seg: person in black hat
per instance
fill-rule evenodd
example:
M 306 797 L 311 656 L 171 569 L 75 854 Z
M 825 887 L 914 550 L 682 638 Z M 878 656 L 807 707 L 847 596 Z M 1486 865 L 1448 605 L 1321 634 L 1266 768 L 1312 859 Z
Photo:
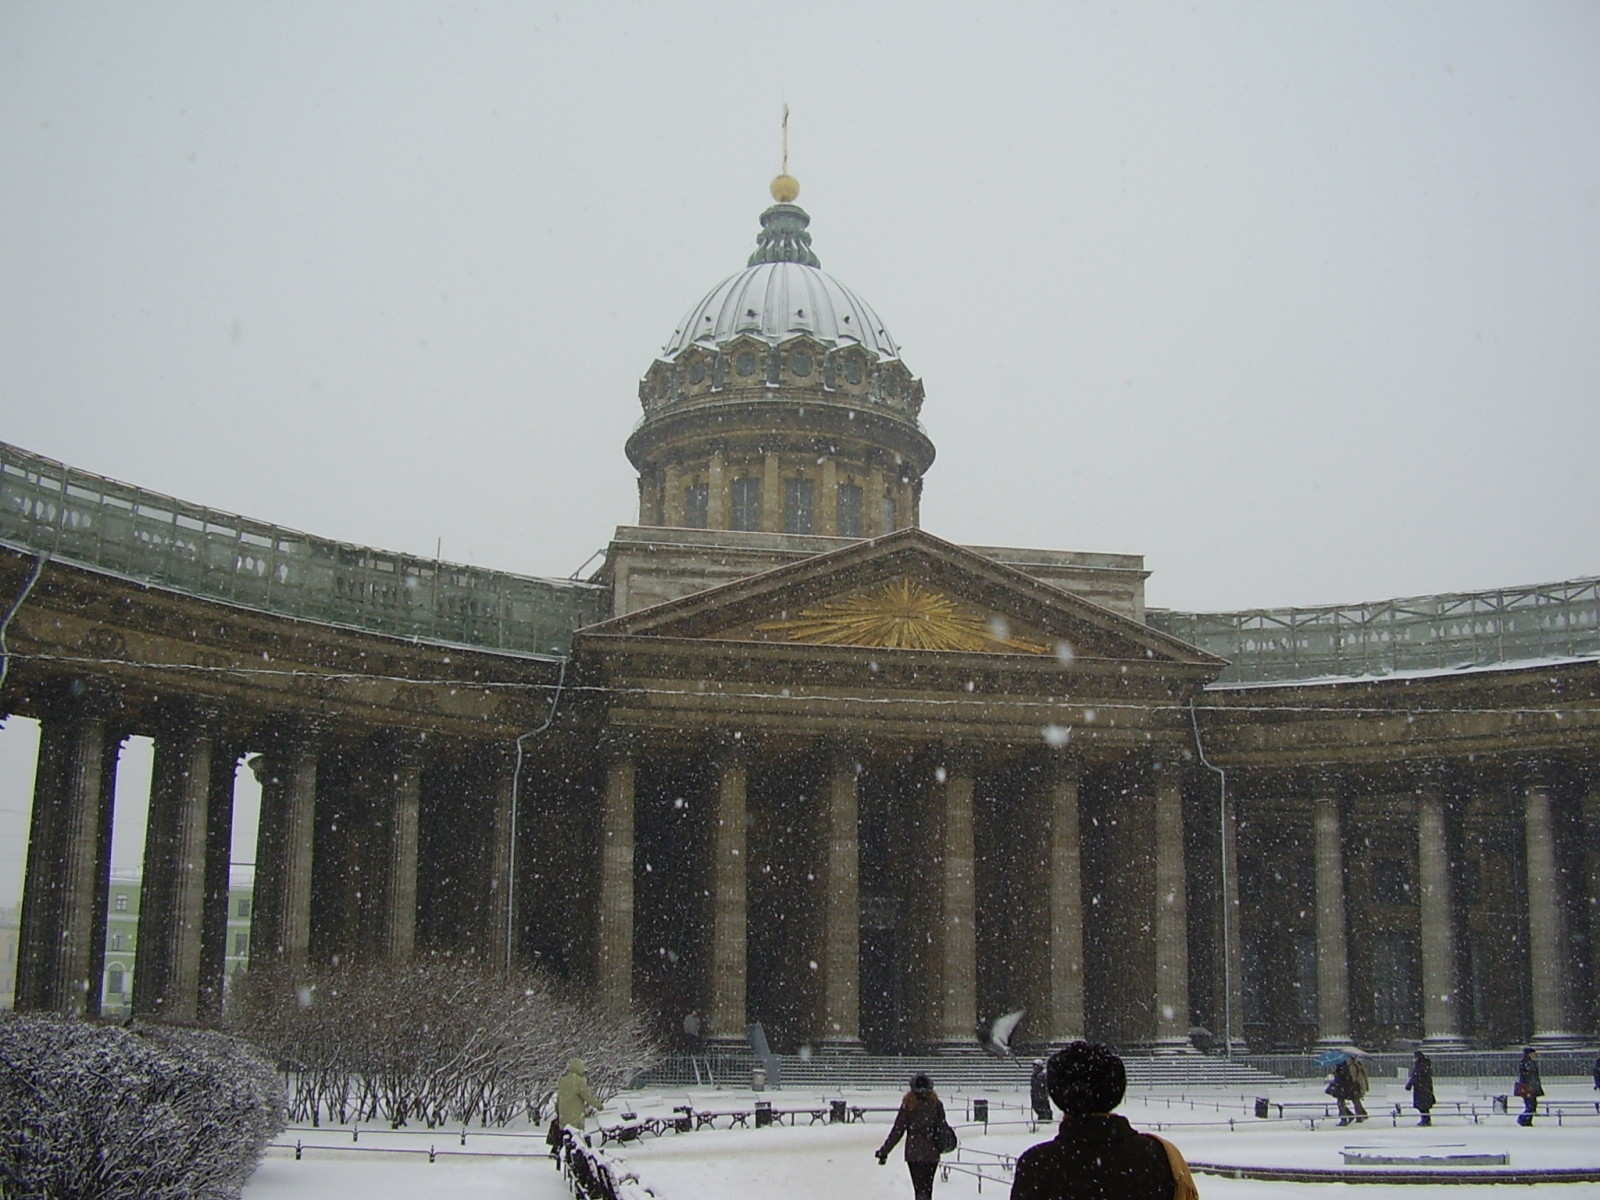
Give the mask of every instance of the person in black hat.
M 1537 1112 L 1538 1098 L 1544 1094 L 1536 1048 L 1525 1047 L 1518 1069 L 1518 1075 L 1514 1088 L 1515 1094 L 1523 1100 L 1525 1110 L 1517 1116 L 1519 1125 L 1531 1126 Z
M 1047 1061 L 1046 1078 L 1050 1098 L 1064 1113 L 1056 1138 L 1034 1145 L 1018 1158 L 1015 1168 L 1011 1200 L 1198 1200 L 1198 1192 L 1188 1166 L 1177 1148 L 1163 1139 L 1135 1131 L 1124 1117 L 1111 1112 L 1122 1100 L 1127 1086 L 1124 1062 L 1106 1046 L 1079 1041 L 1062 1048 Z
M 915 1200 L 931 1200 L 934 1179 L 940 1158 L 938 1139 L 946 1124 L 945 1111 L 928 1075 L 920 1072 L 912 1077 L 910 1089 L 905 1095 L 889 1135 L 875 1155 L 880 1165 L 886 1165 L 887 1157 L 903 1135 L 906 1142 L 904 1156 L 912 1182 Z

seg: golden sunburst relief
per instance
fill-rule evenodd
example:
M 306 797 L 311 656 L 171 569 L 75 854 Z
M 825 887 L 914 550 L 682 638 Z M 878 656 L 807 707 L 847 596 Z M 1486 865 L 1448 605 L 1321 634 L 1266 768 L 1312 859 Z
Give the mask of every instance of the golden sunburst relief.
M 941 651 L 1016 652 L 1034 654 L 1053 654 L 1052 645 L 1010 636 L 993 628 L 993 619 L 975 608 L 903 576 L 873 588 L 844 596 L 803 611 L 797 618 L 759 623 L 758 632 L 777 634 L 790 641 L 816 644 Z

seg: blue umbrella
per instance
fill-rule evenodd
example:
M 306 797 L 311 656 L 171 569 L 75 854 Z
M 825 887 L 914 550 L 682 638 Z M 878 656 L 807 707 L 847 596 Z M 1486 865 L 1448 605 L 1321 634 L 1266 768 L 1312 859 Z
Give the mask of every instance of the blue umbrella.
M 1322 1051 L 1315 1059 L 1316 1065 L 1323 1069 L 1329 1069 L 1346 1060 L 1350 1057 L 1346 1052 L 1334 1049 Z

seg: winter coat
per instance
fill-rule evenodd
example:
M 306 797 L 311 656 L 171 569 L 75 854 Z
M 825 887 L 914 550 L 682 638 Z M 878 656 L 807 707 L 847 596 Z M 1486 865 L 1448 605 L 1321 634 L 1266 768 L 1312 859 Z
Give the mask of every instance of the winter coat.
M 1048 1092 L 1046 1070 L 1043 1066 L 1034 1066 L 1030 1082 L 1030 1097 L 1033 1110 L 1042 1120 L 1049 1120 L 1053 1114 L 1052 1103 Z
M 1065 1117 L 1055 1139 L 1034 1145 L 1017 1158 L 1010 1200 L 1196 1200 L 1198 1194 L 1192 1176 L 1180 1153 L 1161 1139 L 1135 1131 L 1124 1116 L 1113 1114 Z
M 1530 1055 L 1524 1055 L 1520 1063 L 1517 1080 L 1519 1086 L 1518 1095 L 1537 1097 L 1544 1094 L 1538 1061 Z
M 1417 1110 L 1425 1114 L 1429 1112 L 1436 1102 L 1430 1059 L 1420 1054 L 1414 1058 L 1412 1069 L 1404 1086 L 1412 1092 L 1412 1103 Z
M 906 1093 L 888 1137 L 877 1153 L 880 1159 L 888 1155 L 904 1135 L 905 1141 L 904 1161 L 924 1163 L 939 1161 L 940 1155 L 936 1145 L 936 1133 L 944 1124 L 946 1120 L 942 1102 L 934 1091 L 921 1092 L 911 1091 Z
M 1364 1094 L 1364 1089 L 1358 1086 L 1352 1067 L 1354 1060 L 1346 1059 L 1335 1065 L 1330 1082 L 1325 1090 L 1328 1095 L 1340 1100 L 1359 1100 Z
M 1359 1057 L 1353 1057 L 1348 1060 L 1348 1071 L 1355 1089 L 1352 1099 L 1359 1099 L 1365 1096 L 1370 1087 L 1369 1077 L 1365 1066 Z
M 590 1090 L 586 1076 L 586 1067 L 582 1059 L 574 1058 L 569 1063 L 567 1072 L 558 1082 L 556 1096 L 556 1118 L 560 1125 L 583 1130 L 588 1112 L 599 1110 L 602 1106 Z

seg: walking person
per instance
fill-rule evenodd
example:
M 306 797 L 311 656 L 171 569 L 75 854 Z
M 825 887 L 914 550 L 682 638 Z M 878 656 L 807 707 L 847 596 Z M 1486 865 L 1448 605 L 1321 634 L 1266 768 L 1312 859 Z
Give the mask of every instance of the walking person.
M 1047 1085 L 1047 1074 L 1045 1059 L 1034 1059 L 1030 1084 L 1030 1093 L 1031 1105 L 1038 1120 L 1042 1122 L 1050 1122 L 1054 1117 Z
M 556 1115 L 559 1126 L 572 1128 L 581 1135 L 584 1131 L 587 1115 L 599 1111 L 602 1106 L 590 1089 L 587 1079 L 585 1062 L 579 1058 L 574 1058 L 569 1061 L 567 1073 L 558 1080 L 556 1098 Z
M 1526 1047 L 1523 1052 L 1514 1089 L 1515 1094 L 1523 1100 L 1524 1110 L 1518 1117 L 1519 1126 L 1532 1126 L 1537 1109 L 1538 1098 L 1544 1094 L 1537 1052 L 1533 1047 Z
M 1188 1166 L 1177 1148 L 1160 1137 L 1134 1130 L 1126 1118 L 1111 1111 L 1122 1101 L 1126 1087 L 1126 1069 L 1121 1059 L 1104 1045 L 1076 1041 L 1051 1056 L 1046 1067 L 1048 1094 L 1063 1115 L 1056 1138 L 1030 1147 L 1016 1160 L 1011 1200 L 1198 1200 L 1198 1192 Z
M 1436 1102 L 1432 1073 L 1431 1062 L 1421 1049 L 1416 1049 L 1414 1053 L 1413 1063 L 1405 1087 L 1412 1092 L 1412 1105 L 1420 1113 L 1419 1126 L 1431 1126 L 1431 1109 Z
M 1355 1057 L 1347 1054 L 1334 1065 L 1331 1079 L 1325 1090 L 1337 1102 L 1341 1126 L 1367 1119 L 1367 1114 L 1362 1101 L 1367 1089 L 1366 1071 Z
M 947 1124 L 944 1108 L 928 1075 L 918 1072 L 911 1080 L 910 1090 L 904 1096 L 892 1128 L 886 1140 L 876 1153 L 880 1165 L 886 1165 L 887 1157 L 901 1138 L 905 1139 L 904 1158 L 912 1181 L 914 1200 L 931 1200 L 934 1180 L 940 1157 L 940 1139 Z

